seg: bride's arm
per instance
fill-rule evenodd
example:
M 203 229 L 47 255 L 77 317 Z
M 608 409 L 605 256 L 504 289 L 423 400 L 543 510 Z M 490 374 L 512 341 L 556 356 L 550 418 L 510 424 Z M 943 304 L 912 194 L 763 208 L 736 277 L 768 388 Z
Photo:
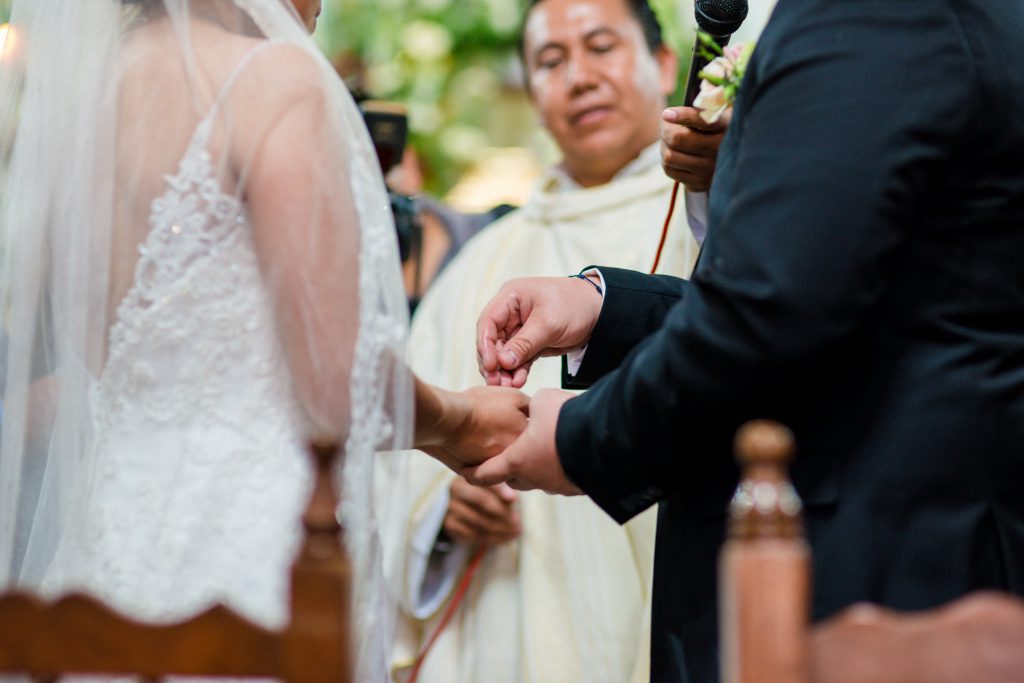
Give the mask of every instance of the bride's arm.
M 350 382 L 360 324 L 360 219 L 356 207 L 348 163 L 350 141 L 345 139 L 345 126 L 329 92 L 321 66 L 301 49 L 289 46 L 273 47 L 255 58 L 233 94 L 230 118 L 237 128 L 228 140 L 249 211 L 255 249 L 263 277 L 273 301 L 276 324 L 298 399 L 312 425 L 313 435 L 344 440 L 350 427 Z
M 431 455 L 456 472 L 460 472 L 464 467 L 478 464 L 504 450 L 526 428 L 529 399 L 525 394 L 509 387 L 474 387 L 461 392 L 452 392 L 426 383 L 415 376 L 415 447 Z

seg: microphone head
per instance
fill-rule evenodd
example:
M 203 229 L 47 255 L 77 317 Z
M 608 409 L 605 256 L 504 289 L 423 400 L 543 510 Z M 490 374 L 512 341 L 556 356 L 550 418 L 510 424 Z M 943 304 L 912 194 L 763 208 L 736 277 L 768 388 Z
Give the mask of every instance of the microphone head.
M 747 15 L 748 9 L 748 0 L 695 0 L 695 17 L 699 28 L 712 36 L 717 37 L 731 36 L 740 26 Z

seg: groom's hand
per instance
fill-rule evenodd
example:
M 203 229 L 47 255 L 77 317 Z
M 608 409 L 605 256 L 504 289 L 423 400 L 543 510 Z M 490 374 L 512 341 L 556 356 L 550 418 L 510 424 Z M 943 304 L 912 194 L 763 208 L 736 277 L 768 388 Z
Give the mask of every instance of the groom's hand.
M 542 389 L 536 393 L 530 402 L 530 414 L 529 425 L 522 435 L 502 453 L 476 467 L 466 469 L 463 476 L 473 484 L 484 486 L 507 482 L 512 488 L 522 490 L 541 489 L 548 493 L 567 495 L 579 495 L 584 492 L 568 479 L 559 460 L 555 440 L 555 430 L 559 413 L 563 404 L 574 397 L 573 393 L 552 389 Z
M 489 385 L 523 387 L 533 361 L 540 356 L 561 355 L 586 343 L 589 339 L 601 310 L 603 299 L 592 284 L 571 277 L 539 277 L 512 280 L 506 283 L 482 311 L 477 324 L 477 353 L 480 372 Z

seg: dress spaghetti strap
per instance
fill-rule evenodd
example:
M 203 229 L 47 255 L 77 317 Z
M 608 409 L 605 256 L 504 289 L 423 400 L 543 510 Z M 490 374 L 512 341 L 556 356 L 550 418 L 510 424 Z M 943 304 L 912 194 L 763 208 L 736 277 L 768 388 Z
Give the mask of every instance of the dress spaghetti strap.
M 262 42 L 245 54 L 228 75 L 216 96 L 210 110 L 203 119 L 204 122 L 214 120 L 227 95 L 233 87 L 245 69 L 257 55 L 276 45 L 283 44 L 276 41 L 267 40 Z

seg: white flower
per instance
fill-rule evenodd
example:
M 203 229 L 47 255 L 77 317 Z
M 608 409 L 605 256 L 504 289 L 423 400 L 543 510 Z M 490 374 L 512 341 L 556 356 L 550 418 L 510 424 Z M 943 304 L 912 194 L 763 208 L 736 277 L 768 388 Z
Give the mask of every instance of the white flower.
M 716 86 L 705 80 L 701 84 L 700 91 L 694 101 L 694 107 L 700 110 L 700 116 L 706 123 L 714 123 L 731 105 L 727 97 L 725 86 Z
M 705 66 L 701 71 L 709 77 L 724 79 L 729 77 L 733 70 L 731 63 L 722 57 L 718 57 Z
M 741 43 L 729 46 L 723 50 L 716 45 L 711 37 L 701 33 L 697 36 L 700 41 L 700 54 L 711 61 L 700 72 L 702 80 L 699 93 L 694 102 L 694 106 L 699 109 L 701 118 L 709 123 L 714 123 L 733 105 L 742 83 L 750 56 L 753 50 L 753 44 Z

